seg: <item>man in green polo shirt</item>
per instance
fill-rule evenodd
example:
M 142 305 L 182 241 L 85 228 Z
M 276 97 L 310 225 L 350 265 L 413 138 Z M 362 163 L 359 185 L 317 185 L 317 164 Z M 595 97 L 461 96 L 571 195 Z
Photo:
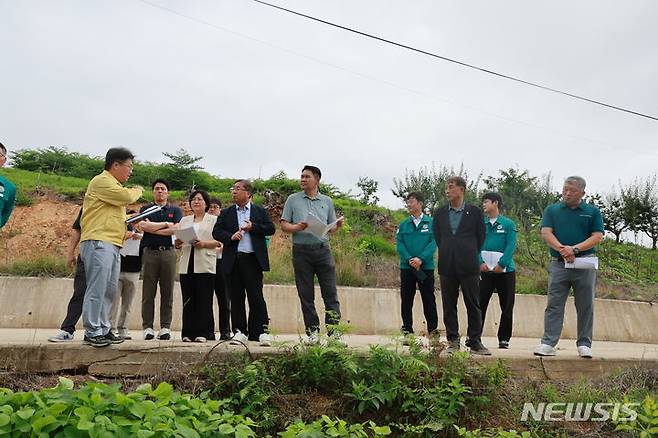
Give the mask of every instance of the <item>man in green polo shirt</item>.
M 0 230 L 6 224 L 15 206 L 16 188 L 14 184 L 4 177 L 0 175 Z M 4 145 L 0 144 L 0 169 L 4 166 L 7 161 L 7 151 Z
M 433 235 L 431 218 L 423 214 L 424 197 L 419 192 L 411 192 L 406 197 L 406 205 L 410 215 L 400 223 L 396 236 L 397 251 L 400 257 L 400 279 L 401 313 L 403 324 L 401 330 L 405 338 L 403 342 L 408 342 L 406 335 L 414 333 L 412 311 L 417 286 L 420 291 L 427 328 L 428 335 L 437 334 L 438 318 L 434 290 L 434 274 L 435 264 L 434 257 L 437 247 Z
M 515 265 L 513 259 L 513 255 L 516 249 L 516 237 L 517 231 L 515 223 L 511 219 L 499 214 L 502 206 L 502 198 L 498 193 L 490 192 L 482 196 L 482 204 L 486 234 L 480 257 L 480 302 L 483 328 L 489 302 L 495 290 L 498 294 L 501 311 L 501 316 L 497 335 L 499 343 L 499 348 L 505 349 L 509 348 L 513 322 L 513 310 L 515 298 Z
M 549 269 L 549 284 L 547 302 L 544 318 L 544 334 L 539 345 L 534 354 L 540 356 L 554 356 L 563 326 L 564 309 L 570 289 L 573 288 L 577 318 L 577 350 L 580 357 L 592 358 L 593 309 L 596 279 L 596 269 L 578 269 L 570 268 L 564 263 L 571 264 L 579 257 L 593 257 L 595 253 L 595 246 L 601 242 L 604 232 L 603 220 L 599 208 L 581 201 L 585 193 L 586 181 L 580 176 L 571 176 L 565 180 L 563 188 L 563 201 L 546 207 L 541 223 L 541 236 L 550 248 L 551 258 Z

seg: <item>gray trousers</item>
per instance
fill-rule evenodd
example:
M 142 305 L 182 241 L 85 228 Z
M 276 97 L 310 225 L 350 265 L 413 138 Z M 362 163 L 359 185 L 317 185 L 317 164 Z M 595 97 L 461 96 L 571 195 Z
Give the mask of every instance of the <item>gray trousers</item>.
M 109 321 L 109 313 L 117 288 L 120 266 L 120 260 L 119 247 L 107 242 L 95 240 L 88 240 L 80 243 L 80 256 L 83 261 L 85 270 L 87 287 L 85 292 L 82 310 L 82 316 L 86 336 L 91 337 L 105 335 L 109 332 L 111 325 Z
M 577 318 L 577 346 L 586 346 L 591 347 L 592 341 L 594 300 L 596 284 L 596 270 L 582 269 L 564 269 L 564 262 L 558 261 L 552 261 L 549 266 L 549 283 L 547 303 L 544 318 L 544 334 L 541 343 L 555 347 L 559 340 L 563 326 L 565 306 L 571 288 L 573 288 Z
M 138 272 L 120 272 L 117 292 L 114 298 L 110 312 L 110 322 L 112 329 L 121 330 L 126 330 L 126 320 L 130 312 L 133 300 L 135 294 L 140 273 Z
M 177 261 L 175 249 L 173 247 L 162 251 L 155 249 L 145 248 L 142 255 L 143 269 L 142 316 L 142 323 L 143 329 L 149 328 L 153 328 L 155 307 L 155 299 L 158 283 L 160 287 L 160 328 L 170 328 L 172 317 L 173 295 L 174 284 L 176 275 L 176 265 Z
M 293 263 L 296 285 L 299 296 L 307 334 L 319 330 L 319 318 L 315 307 L 314 278 L 317 275 L 325 308 L 325 324 L 336 325 L 340 320 L 340 306 L 337 295 L 335 263 L 328 244 L 316 245 L 293 245 Z

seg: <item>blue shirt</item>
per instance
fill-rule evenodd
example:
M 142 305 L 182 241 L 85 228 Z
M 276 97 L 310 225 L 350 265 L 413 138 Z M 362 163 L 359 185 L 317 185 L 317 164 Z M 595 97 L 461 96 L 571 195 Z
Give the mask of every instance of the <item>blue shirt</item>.
M 461 221 L 463 214 L 465 203 L 463 203 L 459 208 L 455 208 L 449 205 L 449 221 L 452 234 L 456 234 L 457 229 Z
M 243 226 L 245 222 L 250 220 L 251 202 L 249 202 L 241 209 L 236 203 L 236 209 L 238 225 L 239 227 Z M 242 239 L 238 242 L 238 252 L 247 253 L 252 253 L 254 252 L 252 243 L 250 233 L 244 230 Z

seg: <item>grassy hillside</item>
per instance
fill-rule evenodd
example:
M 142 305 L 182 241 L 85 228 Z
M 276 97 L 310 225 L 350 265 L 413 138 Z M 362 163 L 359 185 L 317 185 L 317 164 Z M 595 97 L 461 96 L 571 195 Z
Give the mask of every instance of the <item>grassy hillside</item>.
M 395 249 L 394 236 L 396 226 L 407 215 L 403 210 L 393 211 L 379 207 L 366 205 L 350 198 L 336 198 L 335 204 L 338 211 L 346 217 L 346 224 L 331 240 L 336 263 L 338 283 L 342 285 L 381 287 L 397 287 L 399 282 L 398 260 Z M 601 268 L 598 287 L 598 296 L 602 297 L 654 301 L 658 301 L 658 252 L 630 243 L 617 244 L 612 240 L 606 240 L 600 247 Z M 2 169 L 0 173 L 15 182 L 19 189 L 19 204 L 26 206 L 36 202 L 43 193 L 55 193 L 62 202 L 81 200 L 88 182 L 84 179 L 45 174 L 15 169 Z M 528 231 L 519 231 L 516 259 L 518 269 L 517 280 L 518 293 L 534 293 L 545 294 L 548 278 L 546 267 L 548 263 L 548 250 L 541 240 L 536 226 Z M 278 231 L 272 240 L 270 248 L 272 271 L 266 274 L 266 281 L 272 283 L 294 283 L 290 236 Z M 68 272 L 64 265 L 61 254 L 49 254 L 48 258 L 30 257 L 17 263 L 1 266 L 0 270 L 21 275 L 39 274 L 50 275 L 61 275 Z M 265 191 L 280 193 L 280 200 L 297 187 L 296 182 L 279 176 L 254 182 L 256 203 L 263 203 Z M 231 179 L 222 179 L 227 185 L 226 190 L 210 192 L 228 204 L 230 200 L 228 189 Z M 11 252 L 11 233 L 3 231 L 0 235 L 2 247 Z M 185 195 L 183 191 L 174 191 L 171 199 L 183 202 Z M 151 200 L 151 193 L 148 189 L 144 195 L 144 202 Z

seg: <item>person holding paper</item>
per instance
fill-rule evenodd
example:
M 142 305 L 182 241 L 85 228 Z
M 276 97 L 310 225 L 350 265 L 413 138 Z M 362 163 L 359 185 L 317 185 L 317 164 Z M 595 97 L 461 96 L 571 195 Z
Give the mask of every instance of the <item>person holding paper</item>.
M 434 257 L 437 248 L 433 234 L 431 217 L 423 214 L 424 197 L 419 192 L 411 192 L 406 197 L 406 205 L 410 215 L 400 223 L 396 235 L 396 245 L 400 260 L 400 279 L 401 313 L 403 324 L 401 330 L 404 337 L 403 343 L 408 343 L 406 335 L 414 333 L 412 310 L 417 286 L 420 291 L 427 328 L 428 335 L 438 335 L 438 319 L 434 288 L 434 270 L 435 266 Z
M 269 318 L 266 303 L 263 294 L 263 271 L 269 271 L 269 260 L 265 237 L 275 233 L 275 227 L 266 208 L 252 204 L 253 186 L 249 180 L 242 179 L 235 181 L 231 189 L 232 198 L 235 204 L 227 208 L 218 218 L 212 234 L 214 239 L 223 243 L 223 256 L 222 267 L 226 277 L 231 306 L 231 317 L 234 334 L 231 342 L 244 344 L 248 341 L 258 341 L 261 346 L 272 346 L 273 339 L 269 331 Z M 249 304 L 249 316 L 247 320 L 245 305 L 245 294 Z
M 127 188 L 123 186 L 132 173 L 134 155 L 126 148 L 110 148 L 105 156 L 105 170 L 90 181 L 84 197 L 81 221 L 81 237 L 80 252 L 84 265 L 87 285 L 83 302 L 82 315 L 85 331 L 84 342 L 95 347 L 103 347 L 113 343 L 123 342 L 122 338 L 113 335 L 110 330 L 109 312 L 118 287 L 118 281 L 120 266 L 120 252 L 126 231 L 126 206 L 137 201 L 143 193 L 142 187 Z
M 219 323 L 220 340 L 228 340 L 232 337 L 230 321 L 230 301 L 226 281 L 222 267 L 223 253 L 223 244 L 219 241 L 216 250 L 216 270 L 214 288 L 218 304 L 219 316 L 218 315 Z M 210 199 L 210 207 L 208 213 L 217 217 L 221 215 L 222 209 L 222 205 L 221 200 L 217 198 Z M 268 241 L 269 236 L 266 236 L 266 247 Z
M 15 206 L 16 190 L 16 186 L 6 178 L 0 175 L 0 230 L 6 224 Z M 7 154 L 7 150 L 4 145 L 0 142 L 0 168 L 4 167 L 8 157 Z
M 110 317 L 111 331 L 115 336 L 128 340 L 132 338 L 126 326 L 126 321 L 130 312 L 135 293 L 137 289 L 141 268 L 141 258 L 139 252 L 140 242 L 142 234 L 134 230 L 130 224 L 124 240 L 124 244 L 120 251 L 121 260 L 120 263 L 120 271 L 118 283 L 118 289 L 112 304 L 110 311 Z M 127 212 L 130 215 L 136 212 L 131 210 Z
M 183 307 L 182 316 L 182 330 L 181 335 L 183 342 L 204 342 L 215 339 L 214 328 L 213 301 L 213 293 L 215 277 L 217 241 L 213 239 L 212 233 L 218 218 L 208 213 L 210 202 L 209 194 L 202 190 L 195 190 L 190 194 L 189 201 L 193 214 L 182 218 L 179 225 L 179 229 L 193 228 L 197 237 L 190 241 L 177 240 L 177 244 L 182 244 L 182 252 L 180 262 L 178 266 Z
M 541 236 L 550 248 L 551 260 L 549 267 L 549 281 L 547 297 L 547 305 L 544 316 L 544 333 L 539 346 L 533 354 L 540 356 L 556 356 L 556 347 L 563 327 L 564 309 L 568 296 L 569 290 L 573 288 L 577 319 L 577 350 L 580 357 L 592 358 L 593 311 L 596 281 L 596 270 L 593 263 L 590 269 L 569 269 L 564 264 L 573 263 L 579 257 L 595 257 L 596 247 L 604 237 L 604 226 L 601 214 L 598 208 L 591 204 L 585 203 L 582 199 L 585 194 L 586 182 L 581 176 L 570 176 L 564 182 L 561 202 L 548 206 L 544 211 L 541 223 Z
M 457 306 L 460 286 L 466 307 L 468 320 L 467 337 L 467 345 L 472 353 L 484 355 L 492 354 L 481 342 L 482 318 L 480 305 L 479 276 L 480 272 L 479 257 L 485 236 L 483 213 L 478 207 L 465 203 L 466 180 L 460 176 L 452 176 L 446 180 L 446 194 L 448 205 L 438 208 L 433 215 L 433 230 L 438 249 L 438 269 L 440 276 L 443 317 L 449 346 L 447 350 L 449 353 L 461 350 Z
M 509 349 L 509 342 L 512 334 L 513 318 L 513 310 L 515 298 L 515 283 L 516 279 L 513 255 L 516 249 L 516 237 L 517 231 L 515 223 L 510 219 L 500 214 L 502 199 L 498 193 L 490 192 L 482 196 L 482 207 L 484 214 L 485 238 L 480 257 L 480 304 L 482 316 L 482 323 L 484 327 L 488 305 L 494 290 L 498 294 L 501 311 L 501 316 L 497 335 L 500 349 Z
M 157 336 L 159 340 L 169 340 L 172 315 L 174 282 L 175 284 L 177 258 L 172 239 L 174 232 L 174 225 L 180 221 L 183 215 L 182 210 L 168 202 L 170 184 L 166 180 L 156 179 L 152 184 L 154 203 L 145 205 L 140 209 L 140 213 L 156 205 L 162 208 L 147 217 L 145 221 L 140 223 L 140 227 L 144 234 L 141 244 L 143 268 L 142 301 L 141 309 L 142 317 L 143 338 L 148 341 L 155 338 L 154 324 L 155 308 L 155 299 L 159 283 L 160 289 L 160 330 Z
M 329 197 L 319 193 L 319 185 L 321 177 L 321 169 L 307 164 L 302 170 L 300 184 L 302 191 L 290 195 L 285 202 L 281 218 L 281 228 L 284 232 L 292 233 L 293 249 L 292 257 L 297 289 L 301 304 L 308 344 L 320 342 L 319 334 L 320 322 L 315 306 L 314 276 L 317 276 L 325 306 L 325 324 L 334 326 L 339 323 L 341 315 L 337 292 L 336 282 L 335 263 L 331 252 L 326 233 L 319 235 L 307 231 L 309 213 L 325 226 L 335 222 L 334 231 L 342 226 L 343 218 L 337 219 L 333 203 Z M 329 333 L 341 341 L 341 333 Z

